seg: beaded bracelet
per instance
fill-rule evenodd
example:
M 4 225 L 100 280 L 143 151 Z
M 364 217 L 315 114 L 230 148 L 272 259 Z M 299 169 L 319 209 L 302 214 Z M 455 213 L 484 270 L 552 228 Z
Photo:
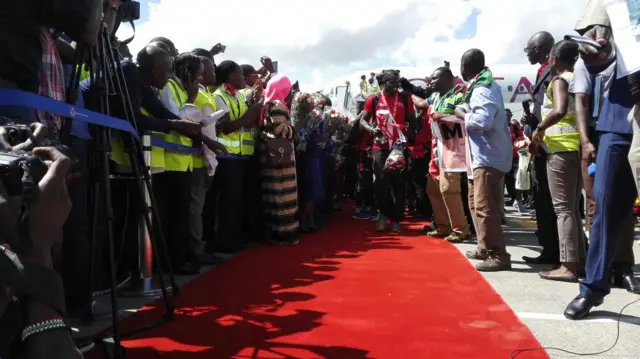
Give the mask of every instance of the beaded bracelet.
M 23 329 L 21 339 L 24 342 L 29 336 L 46 331 L 57 329 L 67 328 L 67 327 L 64 321 L 61 317 L 54 317 L 52 318 L 37 322 L 28 326 Z

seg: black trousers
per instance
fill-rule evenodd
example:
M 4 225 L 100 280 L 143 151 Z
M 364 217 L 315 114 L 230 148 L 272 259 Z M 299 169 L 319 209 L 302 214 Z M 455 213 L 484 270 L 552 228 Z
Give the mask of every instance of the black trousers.
M 393 222 L 397 222 L 403 220 L 406 206 L 406 172 L 389 172 L 384 170 L 384 164 L 390 153 L 388 150 L 373 149 L 373 163 L 375 178 L 374 184 L 376 201 L 378 208 L 382 214 L 388 218 Z
M 519 157 L 515 157 L 517 158 L 513 158 L 511 170 L 505 175 L 505 184 L 506 190 L 510 198 L 510 203 L 517 199 L 517 194 L 515 185 L 516 181 L 516 175 L 519 164 Z
M 160 231 L 164 234 L 165 242 L 167 248 L 172 269 L 178 270 L 186 264 L 191 246 L 190 239 L 190 178 L 191 172 L 183 172 L 167 171 L 153 176 L 153 182 L 152 187 L 156 202 L 160 218 L 160 223 L 156 220 L 154 224 L 154 229 L 156 236 L 156 240 L 162 237 L 157 233 Z
M 357 151 L 358 160 L 357 169 L 358 181 L 356 191 L 356 206 L 359 208 L 364 208 L 368 207 L 373 208 L 375 205 L 374 194 L 373 171 L 373 160 L 366 151 Z
M 554 258 L 559 258 L 559 242 L 557 226 L 557 219 L 551 197 L 547 175 L 547 154 L 534 156 L 535 176 L 534 195 L 536 215 L 537 231 L 537 235 L 539 243 L 542 247 L 542 254 Z
M 75 181 L 69 184 L 68 188 L 69 196 L 73 206 L 63 229 L 63 238 L 61 252 L 61 271 L 67 303 L 67 308 L 70 312 L 81 311 L 90 313 L 92 301 L 90 271 L 91 250 L 88 239 L 89 231 L 88 199 L 89 183 L 89 175 L 86 140 L 73 137 L 69 146 L 78 161 L 78 168 L 80 175 Z
M 260 206 L 259 169 L 253 159 L 237 159 L 219 158 L 214 181 L 217 192 L 217 216 L 216 220 L 217 226 L 214 246 L 215 250 L 223 252 L 234 252 L 240 249 L 247 243 L 258 239 L 260 230 Z
M 430 217 L 433 213 L 429 199 L 426 193 L 427 180 L 429 160 L 429 155 L 421 158 L 408 158 L 408 195 L 412 198 L 415 203 L 414 209 L 421 215 L 425 217 Z
M 356 193 L 356 188 L 358 180 L 358 165 L 359 153 L 354 147 L 347 145 L 343 148 L 343 153 L 345 157 L 345 162 L 344 166 L 345 170 L 344 177 L 344 184 L 343 191 L 344 195 L 354 200 Z

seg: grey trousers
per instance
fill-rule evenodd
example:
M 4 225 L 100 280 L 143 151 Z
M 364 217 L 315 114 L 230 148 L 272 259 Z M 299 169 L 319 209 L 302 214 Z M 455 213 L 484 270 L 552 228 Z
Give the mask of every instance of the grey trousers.
M 547 160 L 547 174 L 549 182 L 549 188 L 555 213 L 557 217 L 557 226 L 558 230 L 560 262 L 565 263 L 575 263 L 584 262 L 586 254 L 583 229 L 580 212 L 580 198 L 583 186 L 582 180 L 580 152 L 574 152 L 564 152 L 549 154 Z
M 203 224 L 202 215 L 205 203 L 206 194 L 207 172 L 208 172 L 207 168 L 194 168 L 190 178 L 191 183 L 190 188 L 190 248 L 193 253 L 198 253 L 202 252 L 204 248 L 203 235 Z

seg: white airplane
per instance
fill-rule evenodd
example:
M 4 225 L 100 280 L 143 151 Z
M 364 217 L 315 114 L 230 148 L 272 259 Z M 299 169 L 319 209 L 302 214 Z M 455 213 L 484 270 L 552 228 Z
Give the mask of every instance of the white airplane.
M 525 65 L 496 65 L 490 67 L 495 80 L 501 85 L 506 108 L 511 110 L 515 118 L 519 118 L 522 114 L 522 101 L 532 92 L 537 72 L 537 66 Z M 382 69 L 370 69 L 331 81 L 330 85 L 322 92 L 331 98 L 334 107 L 351 112 L 355 112 L 355 100 L 352 98 L 356 96 L 360 93 L 359 85 L 360 81 L 360 77 L 363 73 L 368 79 L 371 72 L 377 73 Z M 426 86 L 427 82 L 427 78 L 438 66 L 432 68 L 404 67 L 399 68 L 401 76 L 406 78 L 412 82 L 415 86 Z M 451 67 L 455 76 L 459 73 L 459 66 L 453 65 Z

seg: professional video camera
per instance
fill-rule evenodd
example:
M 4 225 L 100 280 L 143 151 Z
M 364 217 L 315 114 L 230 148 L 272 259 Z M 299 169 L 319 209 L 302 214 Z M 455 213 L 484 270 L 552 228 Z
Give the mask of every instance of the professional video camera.
M 135 21 L 140 19 L 140 3 L 136 1 L 128 0 L 124 0 L 117 6 L 117 10 L 118 16 L 122 21 L 128 22 Z

